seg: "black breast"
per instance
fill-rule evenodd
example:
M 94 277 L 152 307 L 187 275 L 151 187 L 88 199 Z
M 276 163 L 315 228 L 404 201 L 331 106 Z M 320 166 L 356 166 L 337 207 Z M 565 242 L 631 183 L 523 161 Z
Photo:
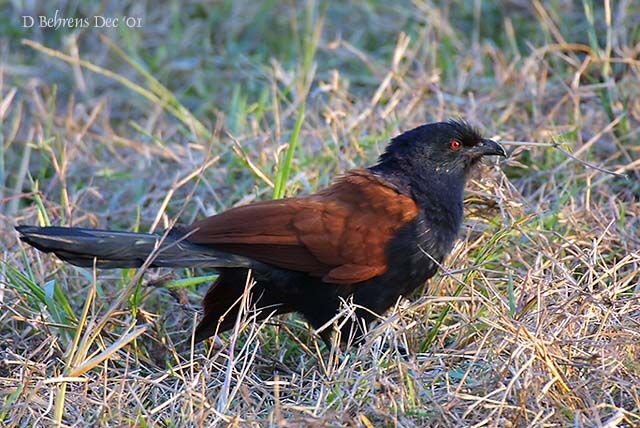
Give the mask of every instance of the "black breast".
M 417 288 L 422 285 L 437 272 L 439 266 L 452 248 L 456 238 L 457 230 L 431 223 L 426 219 L 424 215 L 420 215 L 417 219 L 400 230 L 387 249 L 388 271 L 382 275 L 357 286 L 354 293 L 354 302 L 368 308 L 379 314 L 383 314 L 388 308 L 395 304 L 400 296 L 408 296 Z

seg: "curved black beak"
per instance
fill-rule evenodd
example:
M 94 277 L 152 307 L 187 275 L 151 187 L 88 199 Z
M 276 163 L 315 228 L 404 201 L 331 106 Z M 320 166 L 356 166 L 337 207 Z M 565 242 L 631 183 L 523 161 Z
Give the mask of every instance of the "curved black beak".
M 491 155 L 495 155 L 504 157 L 508 157 L 506 152 L 502 146 L 496 142 L 492 140 L 488 139 L 482 139 L 473 149 L 478 157 Z

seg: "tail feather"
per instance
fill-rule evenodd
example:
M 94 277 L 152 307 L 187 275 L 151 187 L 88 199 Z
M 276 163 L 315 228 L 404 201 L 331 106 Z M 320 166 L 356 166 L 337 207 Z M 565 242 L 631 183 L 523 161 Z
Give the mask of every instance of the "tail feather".
M 97 268 L 129 268 L 142 266 L 150 255 L 154 255 L 150 267 L 233 267 L 258 268 L 260 263 L 245 257 L 232 254 L 206 246 L 191 243 L 178 233 L 169 233 L 163 241 L 162 236 L 154 234 L 79 228 L 57 227 L 42 227 L 21 225 L 16 227 L 21 240 L 43 252 L 52 252 L 65 261 L 80 267 L 94 267 L 94 261 Z

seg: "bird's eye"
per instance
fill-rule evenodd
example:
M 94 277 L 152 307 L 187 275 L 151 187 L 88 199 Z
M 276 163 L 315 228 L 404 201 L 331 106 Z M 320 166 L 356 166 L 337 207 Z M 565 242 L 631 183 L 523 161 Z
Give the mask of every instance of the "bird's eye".
M 460 150 L 460 149 L 462 145 L 458 140 L 452 139 L 449 144 L 451 149 L 451 150 L 456 151 Z

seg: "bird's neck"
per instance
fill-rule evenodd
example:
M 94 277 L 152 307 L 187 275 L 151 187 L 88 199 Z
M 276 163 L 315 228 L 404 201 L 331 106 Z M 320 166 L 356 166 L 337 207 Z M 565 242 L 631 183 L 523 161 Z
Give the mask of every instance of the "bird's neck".
M 402 168 L 402 163 L 397 161 L 396 159 L 391 158 L 382 160 L 377 164 L 368 168 L 372 173 L 383 178 L 387 182 L 401 193 L 407 196 L 412 196 L 412 181 L 409 174 Z
M 458 177 L 453 177 L 443 174 L 434 174 L 423 178 L 412 183 L 412 189 L 413 197 L 423 210 L 426 219 L 429 223 L 446 228 L 451 232 L 457 234 L 463 219 L 463 198 L 465 179 Z
M 387 181 L 401 192 L 413 198 L 421 209 L 424 219 L 433 226 L 443 227 L 454 233 L 458 231 L 463 219 L 463 196 L 466 177 L 453 176 L 445 172 L 435 171 L 406 171 L 403 164 L 394 160 L 388 160 L 369 168 L 372 172 L 383 177 Z

